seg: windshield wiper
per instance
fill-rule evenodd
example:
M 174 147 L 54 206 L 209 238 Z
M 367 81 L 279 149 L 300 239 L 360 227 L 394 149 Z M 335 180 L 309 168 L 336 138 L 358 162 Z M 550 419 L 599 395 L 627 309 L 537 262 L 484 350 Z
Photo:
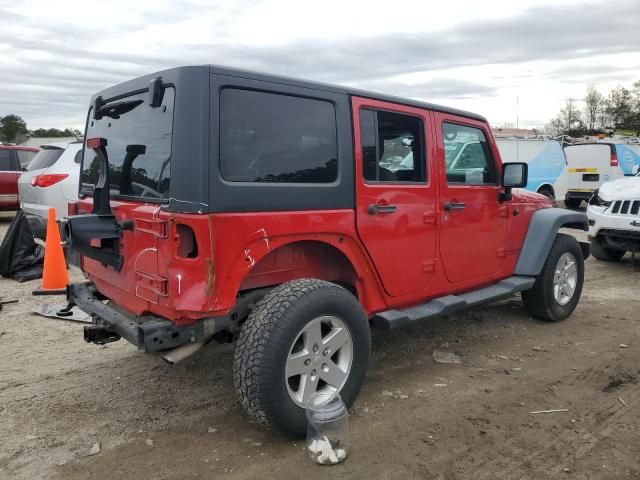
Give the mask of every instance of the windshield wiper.
M 143 100 L 140 99 L 136 100 L 124 101 L 102 106 L 99 109 L 99 114 L 102 116 L 106 116 L 111 118 L 116 119 L 120 118 L 120 115 L 130 112 L 144 102 Z

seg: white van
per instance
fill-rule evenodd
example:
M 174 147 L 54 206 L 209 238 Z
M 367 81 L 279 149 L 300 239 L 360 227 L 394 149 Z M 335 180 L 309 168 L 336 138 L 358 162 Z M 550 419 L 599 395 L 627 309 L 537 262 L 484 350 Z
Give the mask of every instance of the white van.
M 495 138 L 502 162 L 524 162 L 528 164 L 528 182 L 525 188 L 544 195 L 553 200 L 564 200 L 568 189 L 567 159 L 560 143 L 554 140 L 538 139 Z
M 592 195 L 603 183 L 615 180 L 627 175 L 632 175 L 636 165 L 640 164 L 640 151 L 636 151 L 635 146 L 619 143 L 605 142 L 566 145 L 564 149 L 568 163 L 568 189 L 565 200 L 566 206 L 570 208 L 578 208 L 583 200 L 587 201 Z

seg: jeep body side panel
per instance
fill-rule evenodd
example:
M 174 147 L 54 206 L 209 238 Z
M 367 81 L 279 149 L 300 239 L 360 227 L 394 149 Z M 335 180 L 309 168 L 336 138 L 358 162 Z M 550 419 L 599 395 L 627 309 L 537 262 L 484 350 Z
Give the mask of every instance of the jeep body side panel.
M 330 91 L 314 89 L 248 77 L 211 74 L 211 110 L 210 117 L 211 127 L 209 165 L 209 212 L 289 211 L 323 209 L 354 209 L 353 145 L 350 110 L 347 95 Z M 330 183 L 298 183 L 243 181 L 230 181 L 223 178 L 220 166 L 220 129 L 221 117 L 221 94 L 225 89 L 236 90 L 245 90 L 301 99 L 309 99 L 330 103 L 335 110 L 338 168 L 337 180 Z M 279 135 L 286 135 L 283 130 Z M 258 159 L 265 155 L 258 155 Z
M 554 241 L 558 231 L 561 227 L 588 230 L 588 222 L 586 214 L 558 208 L 546 208 L 534 212 L 529 223 L 526 236 L 514 271 L 514 275 L 529 275 L 534 276 L 540 273 Z
M 312 211 L 227 213 L 211 214 L 214 272 L 209 286 L 210 296 L 210 312 L 225 313 L 236 304 L 238 293 L 245 290 L 277 285 L 298 278 L 314 278 L 330 281 L 354 288 L 365 311 L 370 312 L 386 309 L 387 301 L 377 276 L 375 267 L 366 254 L 355 230 L 355 214 L 353 210 L 316 210 Z

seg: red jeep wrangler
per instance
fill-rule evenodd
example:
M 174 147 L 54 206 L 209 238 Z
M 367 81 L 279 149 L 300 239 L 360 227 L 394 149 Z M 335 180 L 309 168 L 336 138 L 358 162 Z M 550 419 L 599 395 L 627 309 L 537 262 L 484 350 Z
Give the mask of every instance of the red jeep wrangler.
M 527 184 L 526 164 L 502 164 L 487 121 L 479 115 L 435 105 L 333 86 L 211 66 L 175 68 L 108 88 L 93 97 L 88 113 L 79 200 L 63 223 L 64 241 L 79 254 L 88 282 L 69 285 L 68 300 L 93 316 L 93 325 L 85 327 L 85 341 L 101 344 L 124 338 L 144 352 L 159 352 L 170 362 L 178 362 L 211 340 L 236 342 L 233 373 L 238 396 L 249 413 L 263 426 L 293 436 L 305 434 L 305 404 L 313 392 L 339 392 L 349 406 L 363 385 L 370 349 L 370 326 L 391 330 L 439 315 L 448 314 L 520 292 L 528 312 L 539 318 L 558 322 L 571 314 L 580 298 L 588 246 L 557 232 L 560 227 L 588 230 L 585 214 L 554 208 L 546 197 L 514 188 Z

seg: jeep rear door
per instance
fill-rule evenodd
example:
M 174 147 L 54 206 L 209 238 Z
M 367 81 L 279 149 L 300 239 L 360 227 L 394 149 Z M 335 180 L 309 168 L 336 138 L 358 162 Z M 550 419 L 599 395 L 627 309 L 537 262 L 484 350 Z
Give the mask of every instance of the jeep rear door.
M 497 273 L 506 255 L 506 240 L 508 217 L 508 204 L 499 202 L 500 184 L 500 167 L 499 156 L 487 125 L 483 122 L 446 113 L 434 112 L 435 130 L 438 147 L 441 221 L 439 233 L 440 237 L 440 255 L 447 279 L 452 283 L 464 282 L 478 279 L 478 285 L 488 280 Z
M 356 161 L 356 212 L 358 233 L 376 268 L 386 292 L 391 296 L 400 296 L 423 290 L 433 281 L 436 272 L 437 210 L 436 197 L 436 183 L 428 163 L 434 157 L 434 142 L 431 136 L 429 111 L 375 100 L 352 97 Z

